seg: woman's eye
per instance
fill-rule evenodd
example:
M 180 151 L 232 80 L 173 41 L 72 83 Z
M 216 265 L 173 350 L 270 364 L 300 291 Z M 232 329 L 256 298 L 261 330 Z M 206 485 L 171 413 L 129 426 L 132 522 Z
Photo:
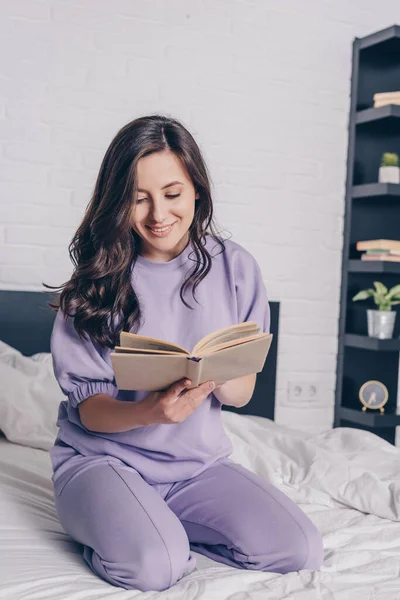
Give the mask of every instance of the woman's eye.
M 137 204 L 142 202 L 148 199 L 146 198 L 137 198 L 136 202 Z M 180 194 L 175 194 L 177 195 L 166 195 L 167 198 L 171 198 L 172 199 L 180 196 Z

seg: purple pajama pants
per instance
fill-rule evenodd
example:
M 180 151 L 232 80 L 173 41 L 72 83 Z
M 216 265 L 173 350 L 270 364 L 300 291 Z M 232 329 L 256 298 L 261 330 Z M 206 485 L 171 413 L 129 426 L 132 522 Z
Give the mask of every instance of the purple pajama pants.
M 318 529 L 303 511 L 287 496 L 273 485 L 247 469 L 227 458 L 219 460 L 200 474 L 190 479 L 174 483 L 150 485 L 133 469 L 118 459 L 104 455 L 104 461 L 94 462 L 90 457 L 74 472 L 59 494 L 54 493 L 57 514 L 64 529 L 73 539 L 83 545 L 83 556 L 93 572 L 114 586 L 130 589 L 162 591 L 172 586 L 181 578 L 195 569 L 196 559 L 190 550 L 203 554 L 217 561 L 237 568 L 277 572 L 282 574 L 303 569 L 319 569 L 323 562 L 323 541 Z

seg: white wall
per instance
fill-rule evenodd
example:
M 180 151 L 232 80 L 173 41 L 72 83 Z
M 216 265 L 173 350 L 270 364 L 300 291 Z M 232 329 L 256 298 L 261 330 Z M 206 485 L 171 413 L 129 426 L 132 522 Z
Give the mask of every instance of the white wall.
M 1 71 L 0 136 L 2 200 L 0 208 L 0 288 L 42 290 L 41 281 L 57 286 L 69 278 L 71 271 L 67 248 L 89 198 L 103 154 L 119 128 L 134 118 L 156 111 L 177 117 L 189 128 L 202 148 L 211 173 L 218 222 L 233 234 L 233 238 L 252 252 L 260 264 L 270 299 L 281 301 L 276 413 L 276 422 L 316 431 L 332 427 L 337 341 L 352 41 L 398 22 L 399 8 L 397 0 L 377 2 L 370 0 L 309 0 L 302 2 L 294 0 L 164 0 L 3 0 L 0 7 Z M 288 402 L 287 383 L 299 381 L 318 382 L 318 402 L 297 408 Z

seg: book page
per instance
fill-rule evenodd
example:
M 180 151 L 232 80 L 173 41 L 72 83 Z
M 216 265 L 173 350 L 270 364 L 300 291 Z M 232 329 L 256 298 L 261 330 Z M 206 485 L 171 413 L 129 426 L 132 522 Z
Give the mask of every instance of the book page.
M 120 334 L 120 347 L 127 348 L 134 348 L 142 350 L 146 349 L 151 350 L 161 350 L 174 353 L 177 352 L 188 355 L 191 355 L 187 350 L 173 343 L 150 337 L 121 331 Z
M 198 353 L 199 357 L 203 357 L 224 350 L 224 349 L 249 343 L 255 340 L 267 338 L 271 337 L 272 339 L 272 334 L 260 333 L 246 338 L 236 339 L 226 342 L 210 347 L 204 348 Z
M 252 331 L 258 325 L 253 321 L 249 321 L 225 327 L 215 331 L 203 337 L 195 346 L 192 351 L 193 357 L 201 348 L 205 347 L 208 343 L 222 335 L 237 332 L 241 338 L 243 334 L 247 335 L 249 331 Z
M 201 346 L 197 346 L 197 353 L 202 352 L 218 345 L 224 344 L 233 340 L 244 340 L 257 334 L 260 332 L 260 328 L 256 327 L 245 332 L 236 332 L 226 333 L 214 338 L 206 344 Z
M 131 348 L 123 347 L 119 346 L 115 346 L 114 351 L 118 353 L 140 354 L 144 354 L 159 355 L 159 354 L 166 355 L 177 355 L 182 356 L 182 352 L 178 352 L 153 349 Z

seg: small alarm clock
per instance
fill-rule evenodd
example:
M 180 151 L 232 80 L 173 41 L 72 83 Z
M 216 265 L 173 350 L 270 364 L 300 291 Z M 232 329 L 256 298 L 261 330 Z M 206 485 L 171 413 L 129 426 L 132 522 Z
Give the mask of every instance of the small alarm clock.
M 367 408 L 374 409 L 380 409 L 381 414 L 385 412 L 383 406 L 387 403 L 389 395 L 386 386 L 382 382 L 375 380 L 371 380 L 364 383 L 361 387 L 359 391 L 359 398 L 363 406 L 361 410 L 365 412 Z

